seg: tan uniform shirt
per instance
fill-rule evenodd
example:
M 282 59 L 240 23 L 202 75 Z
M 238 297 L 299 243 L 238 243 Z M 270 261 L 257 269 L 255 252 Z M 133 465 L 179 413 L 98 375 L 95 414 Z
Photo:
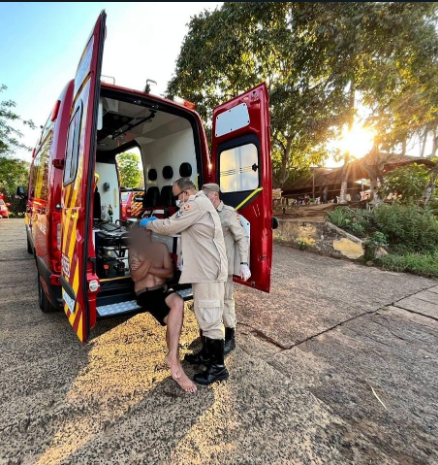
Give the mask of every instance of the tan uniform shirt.
M 181 233 L 183 267 L 180 280 L 180 284 L 189 283 L 223 282 L 227 280 L 228 272 L 227 259 L 224 238 L 220 221 L 218 214 L 210 201 L 202 191 L 190 196 L 188 202 L 176 213 L 171 217 L 163 220 L 159 219 L 147 224 L 146 228 L 158 233 L 168 235 Z
M 240 221 L 239 216 L 233 207 L 224 204 L 222 200 L 217 208 L 221 223 L 224 236 L 226 251 L 228 262 L 228 275 L 240 275 L 240 265 L 237 266 L 235 258 L 237 253 L 239 257 L 239 262 L 248 262 L 248 253 L 249 243 L 247 234 Z

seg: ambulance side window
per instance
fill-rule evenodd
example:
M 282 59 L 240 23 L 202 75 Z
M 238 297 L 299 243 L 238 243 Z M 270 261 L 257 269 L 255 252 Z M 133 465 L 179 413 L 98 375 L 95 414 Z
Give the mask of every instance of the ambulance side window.
M 65 186 L 71 183 L 75 180 L 77 171 L 79 147 L 79 140 L 81 124 L 82 110 L 82 101 L 80 101 L 73 117 L 70 122 L 67 144 L 63 182 Z
M 34 194 L 37 199 L 47 200 L 48 198 L 49 180 L 48 176 L 49 172 L 49 168 L 50 150 L 52 142 L 53 136 L 53 132 L 49 132 L 46 136 L 34 161 L 35 173 L 33 178 L 34 180 Z
M 258 149 L 254 142 L 245 141 L 248 142 L 234 147 L 226 148 L 220 152 L 219 166 L 220 172 L 219 171 L 221 191 L 225 193 L 247 191 L 257 189 L 260 183 L 259 178 L 259 158 Z

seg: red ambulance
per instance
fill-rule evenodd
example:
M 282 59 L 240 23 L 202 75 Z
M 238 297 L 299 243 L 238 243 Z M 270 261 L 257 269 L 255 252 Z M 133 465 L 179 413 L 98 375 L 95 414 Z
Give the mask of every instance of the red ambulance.
M 163 217 L 176 213 L 171 184 L 181 177 L 190 177 L 199 188 L 206 182 L 220 183 L 224 203 L 236 207 L 250 234 L 250 259 L 251 279 L 243 284 L 266 292 L 270 290 L 273 226 L 269 107 L 267 88 L 262 84 L 214 109 L 213 116 L 211 157 L 208 151 L 206 136 L 200 117 L 189 103 L 181 104 L 146 93 L 101 82 L 101 70 L 105 36 L 106 13 L 102 11 L 81 55 L 74 79 L 66 85 L 55 104 L 34 150 L 27 196 L 26 226 L 28 249 L 36 258 L 40 308 L 47 313 L 61 307 L 81 342 L 86 341 L 98 317 L 138 311 L 127 261 L 126 224 L 121 217 L 121 193 L 116 163 L 117 155 L 135 147 L 141 152 L 145 183 L 142 211 Z M 176 266 L 180 247 L 178 235 L 174 237 L 157 237 L 153 238 L 167 243 Z M 191 298 L 191 288 L 175 285 L 185 299 Z M 24 190 L 21 186 L 16 193 L 24 197 Z

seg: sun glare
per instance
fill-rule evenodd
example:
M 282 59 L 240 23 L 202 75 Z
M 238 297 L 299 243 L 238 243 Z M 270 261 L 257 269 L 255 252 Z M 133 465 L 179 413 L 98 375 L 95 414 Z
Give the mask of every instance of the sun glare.
M 375 134 L 373 130 L 369 128 L 358 126 L 353 126 L 351 131 L 345 130 L 341 140 L 339 142 L 339 148 L 344 152 L 349 152 L 352 157 L 357 158 L 361 158 L 368 154 L 372 148 Z

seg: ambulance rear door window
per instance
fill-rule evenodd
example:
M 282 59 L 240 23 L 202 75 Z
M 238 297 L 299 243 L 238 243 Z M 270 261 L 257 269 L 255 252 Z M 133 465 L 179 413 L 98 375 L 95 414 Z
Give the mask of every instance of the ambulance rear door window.
M 75 180 L 78 166 L 79 143 L 82 111 L 82 102 L 80 101 L 73 117 L 70 123 L 68 137 L 63 181 L 65 186 L 71 183 Z

